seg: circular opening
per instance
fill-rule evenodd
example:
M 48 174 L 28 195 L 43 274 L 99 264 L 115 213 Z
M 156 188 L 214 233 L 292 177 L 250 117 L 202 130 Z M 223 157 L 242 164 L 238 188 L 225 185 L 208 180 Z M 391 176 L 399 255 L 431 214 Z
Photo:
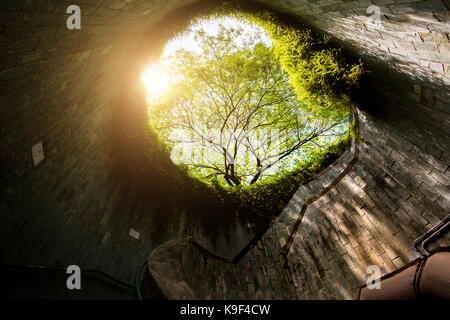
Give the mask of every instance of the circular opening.
M 348 147 L 349 143 L 347 127 L 352 128 L 346 117 L 349 113 L 350 100 L 347 94 L 349 89 L 356 81 L 360 72 L 360 64 L 346 61 L 326 38 L 316 35 L 308 29 L 299 27 L 281 15 L 255 8 L 218 8 L 193 17 L 192 11 L 180 10 L 175 18 L 163 20 L 167 25 L 152 28 L 151 38 L 153 58 L 142 72 L 140 82 L 150 86 L 147 99 L 148 121 L 145 126 L 141 125 L 142 112 L 140 108 L 129 118 L 137 123 L 135 134 L 128 131 L 133 127 L 133 121 L 129 121 L 117 140 L 124 142 L 120 144 L 120 154 L 128 154 L 119 164 L 120 173 L 138 186 L 133 190 L 139 194 L 143 202 L 163 213 L 157 216 L 166 221 L 172 213 L 186 212 L 186 216 L 208 226 L 208 232 L 214 233 L 214 226 L 234 225 L 237 212 L 242 220 L 254 223 L 261 229 L 283 209 L 300 185 L 310 180 L 335 161 Z M 259 27 L 269 36 L 271 46 L 261 47 L 261 51 L 272 51 L 267 56 L 279 63 L 272 67 L 277 69 L 284 80 L 280 84 L 295 96 L 286 105 L 301 104 L 301 108 L 287 115 L 306 116 L 306 126 L 343 120 L 341 127 L 334 136 L 323 137 L 326 146 L 320 147 L 312 143 L 311 152 L 293 152 L 291 158 L 283 157 L 286 163 L 279 161 L 279 166 L 269 167 L 252 183 L 259 165 L 249 149 L 247 153 L 253 167 L 243 168 L 249 171 L 239 171 L 235 162 L 234 172 L 240 179 L 231 176 L 227 182 L 224 175 L 194 171 L 182 161 L 178 162 L 175 156 L 176 146 L 165 140 L 164 131 L 158 128 L 154 110 L 160 110 L 161 114 L 175 107 L 169 98 L 177 90 L 181 90 L 186 81 L 183 74 L 170 74 L 178 65 L 164 63 L 164 44 L 171 44 L 170 40 L 187 34 L 188 27 L 203 19 L 216 19 L 224 16 L 235 18 L 244 23 Z M 235 61 L 255 61 L 254 81 L 260 81 L 264 59 L 243 59 L 238 53 Z M 264 134 L 261 130 L 258 137 L 273 142 L 277 134 Z M 198 114 L 206 117 L 213 108 L 198 107 Z M 267 116 L 285 116 L 274 107 L 267 111 Z M 193 158 L 203 156 L 208 149 L 202 145 L 200 151 L 194 153 Z M 283 130 L 290 126 L 279 126 L 280 132 L 295 134 L 295 130 Z M 227 159 L 227 165 L 220 169 L 231 171 L 233 162 Z M 246 46 L 250 58 L 253 46 Z M 155 44 L 162 38 L 166 40 L 159 46 Z M 191 160 L 192 153 L 183 152 Z M 195 63 L 186 65 L 192 70 Z M 292 138 L 291 143 L 302 140 Z M 246 160 L 244 151 L 240 156 Z M 247 72 L 248 77 L 252 76 L 252 72 Z M 209 122 L 204 122 L 207 130 Z M 157 58 L 154 52 L 160 52 Z M 159 117 L 163 121 L 169 118 Z
M 325 50 L 327 39 L 315 39 L 309 30 L 301 32 L 297 30 L 273 31 L 273 22 L 258 20 L 253 16 L 219 14 L 196 19 L 181 33 L 174 37 L 166 44 L 159 60 L 151 63 L 141 76 L 147 90 L 148 112 L 150 123 L 169 152 L 173 162 L 182 167 L 191 175 L 205 182 L 222 187 L 248 186 L 281 179 L 287 173 L 303 169 L 317 161 L 331 148 L 344 145 L 348 139 L 349 122 L 345 96 L 339 97 L 328 88 L 328 92 L 324 89 L 332 79 L 328 74 L 338 72 L 332 68 L 342 67 L 335 49 Z M 297 67 L 292 74 L 293 64 Z M 341 70 L 339 76 L 346 75 Z M 337 105 L 329 106 L 330 101 Z

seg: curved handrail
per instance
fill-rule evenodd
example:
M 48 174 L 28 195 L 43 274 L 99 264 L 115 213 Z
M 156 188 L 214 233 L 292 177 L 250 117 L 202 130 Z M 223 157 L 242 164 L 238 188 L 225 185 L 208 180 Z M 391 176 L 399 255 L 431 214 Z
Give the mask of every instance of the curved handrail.
M 360 287 L 359 300 L 411 300 L 424 298 L 445 299 L 450 299 L 450 274 L 448 266 L 450 262 L 450 255 L 449 248 L 445 248 L 431 253 L 425 257 L 418 258 L 406 267 L 384 276 L 380 279 L 380 283 L 379 289 L 375 290 L 371 289 L 366 285 Z

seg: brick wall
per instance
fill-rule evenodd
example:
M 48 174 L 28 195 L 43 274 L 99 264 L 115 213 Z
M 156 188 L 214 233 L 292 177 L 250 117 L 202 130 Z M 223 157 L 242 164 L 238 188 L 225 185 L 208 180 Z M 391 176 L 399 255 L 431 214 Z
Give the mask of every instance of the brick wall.
M 128 87 L 141 87 L 140 74 L 152 51 L 140 51 L 146 44 L 145 39 L 157 38 L 149 27 L 167 13 L 190 1 L 113 1 L 109 0 L 51 1 L 3 1 L 0 5 L 0 40 L 2 44 L 0 64 L 1 148 L 0 163 L 0 260 L 5 263 L 56 266 L 78 265 L 98 268 L 130 283 L 140 264 L 156 246 L 170 239 L 193 234 L 205 244 L 218 250 L 239 250 L 253 234 L 245 222 L 233 221 L 233 237 L 224 226 L 213 240 L 200 224 L 186 222 L 186 215 L 182 212 L 176 214 L 162 227 L 154 221 L 166 212 L 155 212 L 143 205 L 133 193 L 124 193 L 127 189 L 113 173 L 113 112 L 121 93 L 126 91 L 122 118 L 133 111 L 132 101 L 144 96 L 129 97 Z M 79 5 L 82 13 L 81 30 L 68 30 L 66 26 L 66 8 L 73 3 Z M 32 146 L 42 140 L 45 157 L 44 161 L 35 167 L 32 160 Z M 129 235 L 131 227 L 141 233 L 138 241 Z
M 450 59 L 448 35 L 450 31 L 448 20 L 449 1 L 443 0 L 321 0 L 257 0 L 260 2 L 294 15 L 311 25 L 345 42 L 346 46 L 353 46 L 361 54 L 377 57 L 388 62 L 394 68 L 415 77 L 419 76 L 423 78 L 442 82 L 448 85 L 450 81 Z M 377 5 L 380 11 L 379 26 L 374 23 L 375 19 L 374 10 L 367 14 L 367 8 L 372 5 Z

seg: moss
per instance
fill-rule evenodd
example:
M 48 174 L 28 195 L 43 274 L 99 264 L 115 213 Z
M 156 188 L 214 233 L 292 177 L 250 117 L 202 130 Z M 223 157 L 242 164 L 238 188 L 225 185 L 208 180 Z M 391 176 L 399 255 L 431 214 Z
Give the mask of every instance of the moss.
M 315 112 L 319 116 L 327 117 L 337 113 L 347 114 L 351 104 L 350 98 L 352 91 L 356 89 L 364 71 L 361 61 L 350 61 L 342 55 L 341 50 L 333 45 L 329 36 L 319 34 L 307 27 L 294 22 L 286 16 L 281 17 L 267 10 L 246 5 L 244 1 L 228 1 L 213 14 L 219 16 L 226 15 L 235 17 L 255 24 L 266 30 L 274 41 L 274 49 L 284 70 L 289 74 L 291 84 L 300 100 L 306 102 L 311 112 Z
M 349 146 L 349 139 L 345 137 L 339 141 L 339 142 L 299 165 L 296 170 L 290 172 L 256 184 L 249 187 L 218 189 L 218 191 L 225 203 L 231 204 L 234 209 L 252 218 L 252 220 L 261 226 L 265 225 L 271 218 L 277 214 L 284 208 L 300 185 L 307 183 L 334 162 Z

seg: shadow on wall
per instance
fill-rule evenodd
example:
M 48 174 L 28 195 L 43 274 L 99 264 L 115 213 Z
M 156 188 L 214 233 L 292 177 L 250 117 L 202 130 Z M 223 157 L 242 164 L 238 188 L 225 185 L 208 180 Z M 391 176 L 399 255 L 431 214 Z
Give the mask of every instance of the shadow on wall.
M 298 245 L 291 257 L 290 272 L 294 274 L 311 273 L 316 275 L 321 288 L 327 288 L 330 276 L 341 298 L 352 297 L 346 292 L 354 291 L 357 285 L 365 282 L 367 267 L 372 264 L 383 266 L 382 274 L 391 272 L 414 259 L 413 241 L 440 221 L 449 210 L 448 150 L 449 118 L 449 91 L 438 81 L 434 82 L 414 79 L 395 70 L 389 63 L 378 59 L 363 57 L 370 70 L 362 80 L 358 94 L 353 97 L 362 113 L 360 144 L 361 154 L 355 168 L 336 188 L 314 204 L 314 209 L 306 215 L 296 240 Z M 432 247 L 448 245 L 449 235 L 433 242 Z M 336 270 L 330 271 L 328 260 L 332 261 Z

